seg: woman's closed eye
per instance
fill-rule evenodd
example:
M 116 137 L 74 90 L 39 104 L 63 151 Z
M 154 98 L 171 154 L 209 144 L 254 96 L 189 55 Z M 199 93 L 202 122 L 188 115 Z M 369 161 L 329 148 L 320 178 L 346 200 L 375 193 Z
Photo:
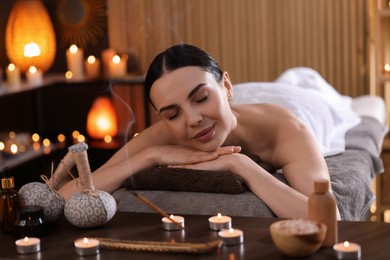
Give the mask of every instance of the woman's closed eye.
M 161 116 L 165 118 L 167 120 L 174 120 L 179 115 L 180 111 L 179 109 L 169 109 L 171 110 L 167 110 L 161 113 Z
M 201 91 L 192 97 L 192 101 L 197 103 L 201 103 L 207 100 L 208 98 L 208 93 L 205 91 Z

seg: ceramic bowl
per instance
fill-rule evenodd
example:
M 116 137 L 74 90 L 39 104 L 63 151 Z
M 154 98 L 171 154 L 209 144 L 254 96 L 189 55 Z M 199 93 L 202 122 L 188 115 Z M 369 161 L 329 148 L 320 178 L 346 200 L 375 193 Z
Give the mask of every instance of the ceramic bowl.
M 270 233 L 273 241 L 276 246 L 284 255 L 292 257 L 304 257 L 309 256 L 315 253 L 321 246 L 325 238 L 327 228 L 325 224 L 309 220 L 301 219 L 291 219 L 285 220 L 278 221 L 270 225 Z

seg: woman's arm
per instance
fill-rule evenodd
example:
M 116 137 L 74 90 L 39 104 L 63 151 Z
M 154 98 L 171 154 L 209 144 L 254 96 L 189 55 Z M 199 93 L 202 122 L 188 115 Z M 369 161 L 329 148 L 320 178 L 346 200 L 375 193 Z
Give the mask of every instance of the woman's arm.
M 163 135 L 164 131 L 158 127 L 152 127 L 134 138 L 123 147 L 111 158 L 103 165 L 92 174 L 92 179 L 95 189 L 105 191 L 111 193 L 120 188 L 125 180 L 130 176 L 146 168 L 158 165 L 170 165 L 198 163 L 203 161 L 214 160 L 219 156 L 241 151 L 239 147 L 231 146 L 219 148 L 217 151 L 211 152 L 198 151 L 191 148 L 178 145 L 169 145 L 169 137 Z M 64 185 L 59 191 L 62 196 L 67 200 L 75 193 L 80 191 L 77 178 Z

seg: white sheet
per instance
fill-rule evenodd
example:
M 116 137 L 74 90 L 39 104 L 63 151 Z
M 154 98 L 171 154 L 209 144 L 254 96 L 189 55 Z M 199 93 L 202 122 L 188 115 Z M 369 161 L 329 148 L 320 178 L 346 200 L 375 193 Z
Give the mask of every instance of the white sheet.
M 340 95 L 337 91 L 322 78 L 319 73 L 312 69 L 301 67 L 287 70 L 275 82 L 254 82 L 235 84 L 233 90 L 233 104 L 270 103 L 280 105 L 288 109 L 297 116 L 298 119 L 307 126 L 315 138 L 324 156 L 328 156 L 338 154 L 345 150 L 345 133 L 350 129 L 360 123 L 361 119 L 352 109 L 352 98 L 347 96 Z

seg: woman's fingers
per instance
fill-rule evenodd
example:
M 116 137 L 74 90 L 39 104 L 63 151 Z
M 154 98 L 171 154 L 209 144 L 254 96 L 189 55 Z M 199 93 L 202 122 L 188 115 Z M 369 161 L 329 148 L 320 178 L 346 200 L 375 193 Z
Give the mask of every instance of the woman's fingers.
M 219 147 L 217 150 L 218 155 L 225 155 L 233 153 L 237 153 L 241 151 L 241 147 L 239 146 L 226 146 L 222 147 Z

